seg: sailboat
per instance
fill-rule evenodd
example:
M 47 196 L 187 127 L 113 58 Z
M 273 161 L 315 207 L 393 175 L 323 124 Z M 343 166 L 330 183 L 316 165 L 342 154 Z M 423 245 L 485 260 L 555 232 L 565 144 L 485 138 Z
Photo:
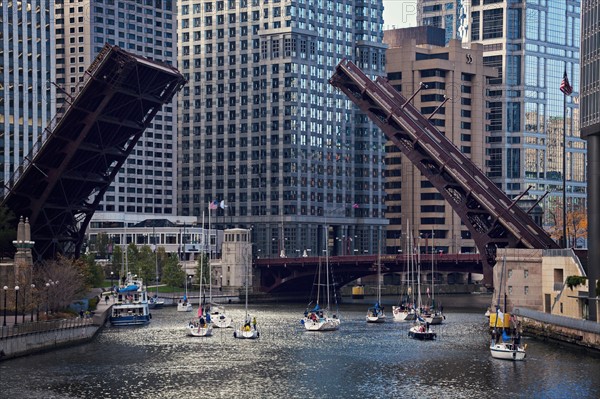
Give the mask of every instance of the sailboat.
M 506 360 L 521 361 L 525 359 L 526 355 L 526 345 L 521 345 L 519 332 L 515 327 L 515 335 L 509 336 L 504 326 L 505 316 L 500 310 L 500 300 L 503 283 L 503 279 L 506 263 L 505 257 L 503 257 L 503 261 L 500 279 L 496 308 L 495 317 L 490 346 L 490 351 L 493 358 Z M 502 333 L 499 332 L 499 320 L 501 320 L 502 327 Z
M 377 301 L 373 307 L 368 308 L 366 318 L 367 323 L 381 323 L 386 320 L 386 316 L 384 312 L 384 309 L 381 305 L 381 253 L 378 247 L 378 272 L 377 276 L 378 282 L 377 297 Z M 379 242 L 377 246 L 379 247 Z
M 185 294 L 183 298 L 179 300 L 177 308 L 178 313 L 179 312 L 191 312 L 193 308 L 192 304 L 191 303 L 188 299 L 188 289 L 187 287 L 188 283 L 188 279 L 186 275 L 185 290 Z
M 443 323 L 445 317 L 442 313 L 441 308 L 436 308 L 435 303 L 435 295 L 434 282 L 435 278 L 434 269 L 434 248 L 433 239 L 434 235 L 432 229 L 432 237 L 431 260 L 431 306 L 427 309 L 422 311 L 422 316 L 426 322 L 430 325 L 438 325 Z
M 198 321 L 190 321 L 188 324 L 188 335 L 196 337 L 207 337 L 212 335 L 212 326 L 210 313 L 204 314 L 203 287 L 204 273 L 203 275 L 204 252 L 202 252 L 200 260 L 199 286 L 199 290 Z M 203 215 L 202 227 L 204 231 L 204 213 Z
M 408 277 L 406 285 L 406 301 L 402 301 L 405 299 L 404 295 L 400 295 L 400 302 L 398 306 L 392 306 L 392 312 L 395 321 L 412 321 L 416 320 L 416 313 L 414 307 L 414 287 L 409 287 L 409 280 L 411 285 L 413 284 L 413 267 L 414 263 L 413 250 L 413 244 L 411 239 L 411 235 L 407 234 L 407 241 L 406 246 L 408 250 L 407 257 L 407 263 Z M 407 303 L 409 296 L 412 296 L 410 303 Z M 409 225 L 407 220 L 407 231 L 409 231 Z
M 248 310 L 248 285 L 249 287 L 248 276 L 249 272 L 248 267 L 248 263 L 246 260 L 245 283 L 245 319 L 244 323 L 241 327 L 236 329 L 233 334 L 234 338 L 245 339 L 254 339 L 259 338 L 259 332 L 257 328 L 256 317 L 251 319 Z
M 211 209 L 217 209 L 219 203 L 215 200 L 209 207 L 209 229 L 208 227 L 209 237 L 208 243 L 209 249 L 209 297 L 209 306 L 207 311 L 210 315 L 214 328 L 227 328 L 232 327 L 232 318 L 226 314 L 224 306 L 213 303 L 212 298 L 212 243 L 211 236 L 212 232 L 211 227 Z
M 159 285 L 158 283 L 159 279 L 158 264 L 158 260 L 157 256 L 158 248 L 156 239 L 156 235 L 154 233 L 154 226 L 153 228 L 153 234 L 155 242 L 154 241 L 155 261 L 155 284 L 156 292 L 153 297 L 148 300 L 149 308 L 152 309 L 162 308 L 164 305 L 164 300 L 161 300 L 158 295 L 159 291 Z
M 409 329 L 408 336 L 415 339 L 424 340 L 432 340 L 436 338 L 436 333 L 430 329 L 430 324 L 423 319 L 418 313 L 416 316 L 416 320 L 412 327 Z M 416 271 L 417 279 L 417 309 L 422 309 L 421 282 L 421 277 L 420 260 L 417 260 L 417 273 Z
M 304 314 L 304 317 L 301 321 L 307 331 L 333 331 L 339 329 L 341 322 L 335 313 L 330 317 L 328 314 L 330 310 L 330 300 L 329 267 L 328 250 L 326 250 L 326 285 L 327 306 L 325 309 L 321 308 L 319 303 L 321 287 L 321 262 L 319 262 L 317 280 L 317 296 L 315 305 L 311 310 L 307 309 Z M 327 241 L 327 233 L 325 236 Z

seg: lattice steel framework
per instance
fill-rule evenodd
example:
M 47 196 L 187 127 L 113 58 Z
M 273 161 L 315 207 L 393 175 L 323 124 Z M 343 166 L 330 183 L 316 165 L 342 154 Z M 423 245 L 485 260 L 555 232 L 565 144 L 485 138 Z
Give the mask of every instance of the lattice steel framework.
M 173 67 L 128 53 L 118 47 L 106 44 L 88 69 L 80 89 L 60 118 L 55 118 L 46 131 L 46 139 L 35 146 L 5 187 L 2 202 L 18 216 L 28 217 L 31 225 L 31 238 L 35 241 L 34 254 L 37 259 L 51 258 L 57 253 L 79 256 L 86 229 L 105 192 L 146 128 L 163 105 L 170 101 L 186 82 L 183 76 Z
M 342 91 L 372 120 L 379 126 L 386 135 L 435 187 L 452 207 L 469 230 L 484 260 L 484 275 L 487 282 L 492 282 L 491 269 L 496 262 L 496 248 L 527 248 L 550 249 L 559 247 L 542 228 L 535 224 L 531 217 L 490 180 L 486 175 L 414 107 L 383 78 L 378 76 L 373 82 L 356 66 L 348 60 L 344 60 L 338 65 L 329 82 Z

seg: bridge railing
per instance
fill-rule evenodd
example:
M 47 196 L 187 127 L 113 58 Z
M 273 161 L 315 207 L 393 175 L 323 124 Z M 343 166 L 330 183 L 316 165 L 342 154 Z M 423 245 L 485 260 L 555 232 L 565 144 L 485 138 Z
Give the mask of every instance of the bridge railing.
M 32 334 L 36 333 L 67 329 L 74 328 L 78 328 L 91 325 L 93 324 L 93 318 L 72 318 L 70 319 L 64 319 L 45 321 L 40 321 L 28 322 L 21 324 L 2 326 L 0 329 L 0 340 L 3 339 L 20 335 Z

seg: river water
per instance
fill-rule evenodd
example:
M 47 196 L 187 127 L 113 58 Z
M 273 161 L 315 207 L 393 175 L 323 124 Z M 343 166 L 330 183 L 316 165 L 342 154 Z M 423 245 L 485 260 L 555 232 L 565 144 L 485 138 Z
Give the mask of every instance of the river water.
M 433 326 L 439 336 L 436 341 L 422 342 L 407 338 L 409 324 L 390 321 L 383 324 L 367 324 L 364 319 L 367 305 L 347 303 L 340 306 L 341 329 L 333 332 L 305 332 L 299 321 L 305 308 L 303 304 L 250 305 L 251 312 L 256 314 L 261 335 L 256 341 L 233 339 L 233 329 L 215 329 L 213 337 L 197 338 L 185 336 L 185 326 L 194 314 L 177 312 L 174 308 L 154 309 L 152 323 L 143 327 L 105 327 L 91 343 L 0 363 L 0 398 L 335 398 L 600 398 L 600 356 L 578 349 L 525 338 L 528 348 L 525 362 L 514 362 L 492 359 L 489 352 L 486 320 L 481 309 L 452 308 L 447 300 L 445 325 Z M 243 320 L 244 305 L 228 305 L 227 312 L 237 321 Z M 391 318 L 391 306 L 386 306 L 388 313 Z

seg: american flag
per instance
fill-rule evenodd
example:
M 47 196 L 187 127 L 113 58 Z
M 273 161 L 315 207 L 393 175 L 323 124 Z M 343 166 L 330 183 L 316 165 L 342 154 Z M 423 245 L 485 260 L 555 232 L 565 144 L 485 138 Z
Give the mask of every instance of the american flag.
M 352 205 L 353 210 L 354 209 L 355 209 L 359 208 L 359 204 L 355 203 Z
M 219 205 L 219 204 L 217 200 L 215 200 L 209 203 L 209 209 L 212 210 L 217 209 Z
M 572 86 L 570 84 L 567 76 L 567 72 L 565 70 L 564 74 L 560 87 L 560 91 L 564 93 L 564 94 L 568 96 L 572 94 L 573 90 Z

